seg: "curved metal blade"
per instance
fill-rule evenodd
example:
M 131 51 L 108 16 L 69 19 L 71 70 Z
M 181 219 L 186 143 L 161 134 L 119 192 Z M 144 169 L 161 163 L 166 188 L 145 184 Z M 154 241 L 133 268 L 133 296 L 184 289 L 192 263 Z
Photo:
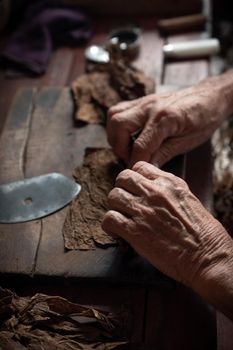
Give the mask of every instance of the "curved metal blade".
M 60 209 L 66 205 L 80 192 L 81 188 L 79 184 L 63 175 L 58 173 L 52 173 L 6 184 L 0 186 L 0 223 L 15 223 L 28 221 L 44 217 Z

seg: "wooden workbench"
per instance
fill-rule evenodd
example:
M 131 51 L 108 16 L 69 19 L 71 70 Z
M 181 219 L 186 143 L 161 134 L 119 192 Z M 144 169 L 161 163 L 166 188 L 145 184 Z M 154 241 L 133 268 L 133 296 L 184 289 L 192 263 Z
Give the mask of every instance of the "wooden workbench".
M 127 304 L 130 308 L 134 319 L 131 338 L 132 343 L 145 344 L 139 348 L 146 349 L 156 344 L 156 349 L 206 349 L 217 349 L 215 312 L 190 290 L 165 277 L 154 268 L 134 253 L 124 253 L 117 248 L 99 249 L 86 252 L 64 250 L 62 228 L 68 207 L 41 220 L 12 225 L 0 225 L 0 269 L 2 286 L 9 287 L 24 295 L 40 292 L 62 295 L 80 303 L 96 305 L 106 305 L 117 308 L 122 304 Z M 69 87 L 72 80 L 84 72 L 85 65 L 83 53 L 84 47 L 75 49 L 63 48 L 53 54 L 46 76 L 36 79 L 21 79 L 8 81 L 1 72 L 0 79 L 2 90 L 0 105 L 3 119 L 7 115 L 0 141 L 0 182 L 3 183 L 56 171 L 71 177 L 73 169 L 82 162 L 85 147 L 108 147 L 104 128 L 99 125 L 90 125 L 80 128 L 76 127 L 73 122 L 73 104 Z M 190 85 L 199 81 L 208 75 L 208 63 L 207 59 L 179 62 L 165 62 L 162 53 L 162 46 L 165 40 L 169 42 L 200 37 L 201 33 L 194 33 L 164 38 L 160 36 L 156 28 L 156 18 L 136 19 L 143 31 L 140 54 L 135 64 L 155 79 L 159 91 Z M 179 157 L 168 164 L 166 169 L 184 178 L 188 183 L 191 189 L 209 210 L 212 204 L 210 143 L 206 144 L 184 156 Z M 91 43 L 103 43 L 114 22 L 113 19 L 98 19 Z

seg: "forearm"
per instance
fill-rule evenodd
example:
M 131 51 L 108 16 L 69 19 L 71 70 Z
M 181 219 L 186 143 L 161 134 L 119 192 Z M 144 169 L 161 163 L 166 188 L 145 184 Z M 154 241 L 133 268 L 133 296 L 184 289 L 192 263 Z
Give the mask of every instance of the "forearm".
M 209 89 L 213 94 L 213 104 L 216 103 L 216 104 L 221 110 L 221 114 L 222 120 L 223 120 L 229 117 L 233 112 L 233 69 L 231 69 L 226 72 L 218 76 L 210 77 L 204 80 L 199 84 L 204 85 L 205 85 L 208 91 Z
M 193 287 L 194 290 L 206 300 L 213 305 L 233 321 L 233 241 L 230 236 L 226 233 L 226 240 L 220 244 L 222 245 L 220 252 L 215 255 L 216 261 L 213 261 L 213 266 L 202 273 L 201 272 L 199 278 Z M 218 235 L 218 231 L 216 234 Z

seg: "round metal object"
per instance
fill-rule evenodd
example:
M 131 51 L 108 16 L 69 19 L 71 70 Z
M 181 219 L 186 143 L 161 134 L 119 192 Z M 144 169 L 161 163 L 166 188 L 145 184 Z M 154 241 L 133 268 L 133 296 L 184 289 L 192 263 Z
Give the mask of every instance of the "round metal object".
M 106 50 L 101 46 L 95 45 L 90 45 L 85 51 L 85 57 L 90 61 L 98 63 L 108 63 L 110 59 L 108 51 Z
M 111 46 L 117 46 L 123 54 L 133 58 L 138 54 L 139 50 L 141 34 L 141 30 L 139 27 L 128 25 L 120 27 L 114 29 L 110 32 L 108 37 L 108 41 Z

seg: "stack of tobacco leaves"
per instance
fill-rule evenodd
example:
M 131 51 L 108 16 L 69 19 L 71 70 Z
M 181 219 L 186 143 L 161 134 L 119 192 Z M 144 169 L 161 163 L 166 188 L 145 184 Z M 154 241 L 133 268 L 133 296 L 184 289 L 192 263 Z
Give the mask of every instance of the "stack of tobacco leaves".
M 215 160 L 214 165 L 214 206 L 217 217 L 233 237 L 233 169 L 233 117 L 224 123 L 218 131 L 214 134 L 213 139 L 213 147 Z
M 125 311 L 115 315 L 108 312 L 86 307 L 70 302 L 63 298 L 56 296 L 49 296 L 41 294 L 37 294 L 31 298 L 27 297 L 20 297 L 8 290 L 0 289 L 0 349 L 9 350 L 24 350 L 28 349 L 33 350 L 74 350 L 78 349 L 87 350 L 95 349 L 100 350 L 120 349 L 126 342 L 125 331 L 128 320 Z
M 110 107 L 123 100 L 131 100 L 155 92 L 155 86 L 154 81 L 150 78 L 145 76 L 143 72 L 130 65 L 127 60 L 118 54 L 111 52 L 110 56 L 111 56 L 109 63 L 93 66 L 91 72 L 84 74 L 72 83 L 72 91 L 76 107 L 75 116 L 75 120 L 90 123 L 100 123 L 105 124 L 107 111 Z
M 102 219 L 108 208 L 108 195 L 111 189 L 114 187 L 115 179 L 119 172 L 123 170 L 123 166 L 117 159 L 111 149 L 87 149 L 86 152 L 83 164 L 75 169 L 73 176 L 81 186 L 81 191 L 79 195 L 72 203 L 69 208 L 69 211 L 64 224 L 63 231 L 65 246 L 68 249 L 74 249 L 87 250 L 94 249 L 98 246 L 107 247 L 118 243 L 114 238 L 108 235 L 102 230 L 101 225 Z

